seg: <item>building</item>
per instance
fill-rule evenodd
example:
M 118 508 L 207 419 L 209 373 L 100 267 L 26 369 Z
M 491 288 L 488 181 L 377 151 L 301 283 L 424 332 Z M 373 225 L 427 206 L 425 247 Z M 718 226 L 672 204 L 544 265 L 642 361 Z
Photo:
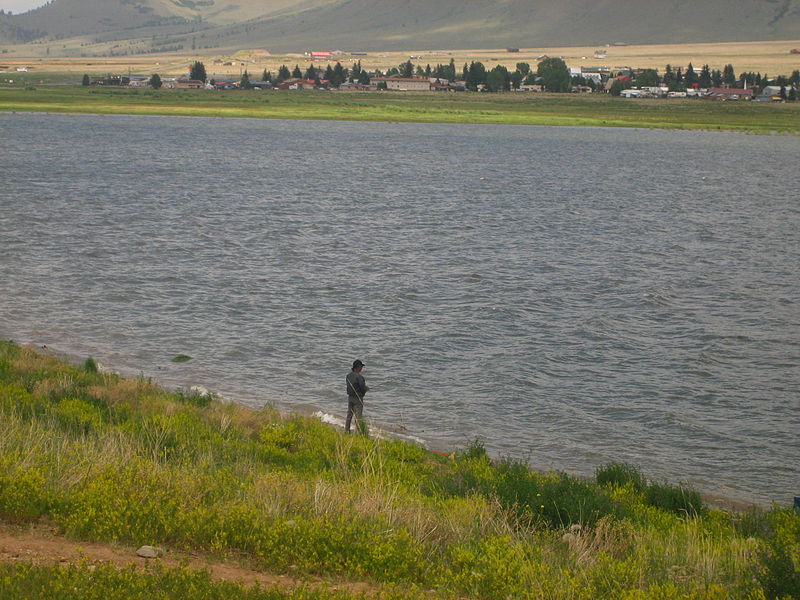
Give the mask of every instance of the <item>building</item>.
M 177 79 L 168 86 L 175 89 L 205 89 L 205 82 L 200 80 L 188 79 Z
M 406 78 L 394 77 L 375 77 L 371 79 L 371 83 L 378 85 L 382 82 L 386 84 L 386 89 L 390 90 L 407 91 L 431 91 L 431 85 L 430 80 L 426 78 Z
M 309 53 L 311 61 L 328 61 L 332 59 L 333 53 L 328 51 L 313 51 Z
M 723 100 L 751 100 L 754 96 L 754 89 L 730 88 L 710 88 L 706 96 L 712 99 Z

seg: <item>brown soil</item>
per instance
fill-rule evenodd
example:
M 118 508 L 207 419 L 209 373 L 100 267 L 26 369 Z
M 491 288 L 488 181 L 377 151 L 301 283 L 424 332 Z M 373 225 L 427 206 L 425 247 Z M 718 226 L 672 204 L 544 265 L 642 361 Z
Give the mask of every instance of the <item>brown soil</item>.
M 53 527 L 41 524 L 22 526 L 0 523 L 0 562 L 24 561 L 40 565 L 66 565 L 88 560 L 92 563 L 112 564 L 121 568 L 133 564 L 140 567 L 157 562 L 170 567 L 184 566 L 196 570 L 207 570 L 213 578 L 250 586 L 257 584 L 263 587 L 278 587 L 289 589 L 300 586 L 311 587 L 323 587 L 334 590 L 338 589 L 354 593 L 376 594 L 379 590 L 368 583 L 314 578 L 303 578 L 265 572 L 222 561 L 218 558 L 192 553 L 179 553 L 164 547 L 164 556 L 156 559 L 148 559 L 137 556 L 135 548 L 121 545 L 73 540 L 59 535 Z

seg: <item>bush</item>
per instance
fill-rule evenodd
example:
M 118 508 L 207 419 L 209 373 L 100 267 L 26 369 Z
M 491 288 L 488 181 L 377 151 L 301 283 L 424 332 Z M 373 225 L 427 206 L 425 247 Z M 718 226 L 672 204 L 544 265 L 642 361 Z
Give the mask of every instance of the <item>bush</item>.
M 760 564 L 757 570 L 757 578 L 769 598 L 800 598 L 800 515 L 790 509 L 771 511 L 769 520 L 772 531 L 766 538 L 759 553 L 759 560 Z
M 50 504 L 50 499 L 46 489 L 44 476 L 40 470 L 31 468 L 24 468 L 10 464 L 8 460 L 4 464 L 0 464 L 0 515 L 6 518 L 24 521 L 34 520 L 47 512 Z
M 611 463 L 597 469 L 595 474 L 598 485 L 608 485 L 622 487 L 629 485 L 637 492 L 644 492 L 647 486 L 647 481 L 643 473 L 635 466 L 625 463 Z
M 708 510 L 701 497 L 698 492 L 689 488 L 667 484 L 652 483 L 647 488 L 645 494 L 645 498 L 648 504 L 680 515 L 684 515 L 693 517 L 707 514 Z
M 70 398 L 60 401 L 53 410 L 53 414 L 61 425 L 68 431 L 80 434 L 84 434 L 94 430 L 98 430 L 102 427 L 104 422 L 102 412 L 95 406 L 83 400 L 75 398 Z

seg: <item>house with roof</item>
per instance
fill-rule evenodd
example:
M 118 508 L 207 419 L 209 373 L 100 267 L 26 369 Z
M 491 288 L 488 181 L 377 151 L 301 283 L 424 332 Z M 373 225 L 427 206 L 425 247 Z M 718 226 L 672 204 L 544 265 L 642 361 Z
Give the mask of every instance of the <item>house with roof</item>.
M 755 94 L 755 90 L 751 88 L 750 89 L 736 88 L 710 88 L 705 96 L 712 99 L 721 100 L 752 100 Z
M 384 82 L 387 90 L 406 91 L 431 91 L 431 85 L 430 79 L 417 77 L 407 78 L 392 76 L 387 77 L 373 77 L 370 82 L 379 85 Z

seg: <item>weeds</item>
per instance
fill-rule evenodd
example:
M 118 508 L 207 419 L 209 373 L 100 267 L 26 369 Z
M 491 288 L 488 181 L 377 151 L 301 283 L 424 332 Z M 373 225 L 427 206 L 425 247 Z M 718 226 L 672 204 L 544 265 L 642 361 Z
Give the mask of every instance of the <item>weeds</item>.
M 598 486 L 562 473 L 536 473 L 517 460 L 492 461 L 479 441 L 447 458 L 396 440 L 382 441 L 359 435 L 346 436 L 314 419 L 281 415 L 272 407 L 254 411 L 187 391 L 168 392 L 143 379 L 129 380 L 73 365 L 0 341 L 0 517 L 17 523 L 46 518 L 66 534 L 82 539 L 161 545 L 239 557 L 263 569 L 359 579 L 411 588 L 432 589 L 450 597 L 580 599 L 587 598 L 767 598 L 797 594 L 799 517 L 778 509 L 731 515 L 707 509 L 693 490 L 647 481 L 634 466 L 612 464 L 597 471 Z M 107 584 L 84 569 L 49 571 L 17 566 L 0 575 L 0 597 L 35 597 L 6 595 L 4 590 L 47 589 L 46 577 L 84 590 L 92 580 L 99 591 Z M 99 570 L 108 582 L 125 579 L 133 586 L 159 585 L 161 590 L 195 581 L 212 598 L 221 591 L 191 574 L 175 572 L 140 574 Z M 253 592 L 230 589 L 230 597 L 259 597 Z M 133 591 L 112 597 L 140 597 Z

